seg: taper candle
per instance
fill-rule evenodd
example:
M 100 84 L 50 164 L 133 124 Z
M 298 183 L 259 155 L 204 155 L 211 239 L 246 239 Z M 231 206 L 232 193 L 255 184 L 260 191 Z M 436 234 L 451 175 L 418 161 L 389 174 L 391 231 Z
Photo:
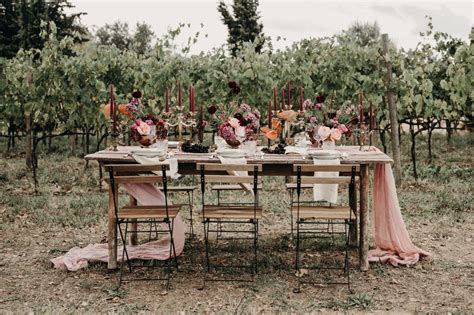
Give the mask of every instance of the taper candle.
M 169 91 L 168 87 L 166 87 L 165 94 L 165 112 L 168 113 L 169 111 Z
M 182 103 L 181 87 L 181 85 L 180 80 L 178 80 L 178 107 L 180 107 L 181 109 Z
M 281 105 L 282 105 L 281 109 L 282 111 L 286 109 L 285 106 L 285 92 L 283 87 L 281 90 Z
M 268 106 L 268 128 L 272 129 L 272 103 L 273 102 L 269 101 Z
M 277 111 L 277 91 L 276 87 L 274 87 L 273 92 L 274 101 L 273 106 L 274 104 L 274 110 L 276 114 Z
M 290 108 L 291 110 L 291 98 L 290 85 L 290 81 L 287 81 L 287 90 L 288 96 L 287 94 L 288 100 L 287 105 L 289 110 Z
M 301 85 L 299 89 L 300 93 L 300 102 L 299 106 L 300 104 L 299 109 L 301 113 L 303 110 L 303 89 Z

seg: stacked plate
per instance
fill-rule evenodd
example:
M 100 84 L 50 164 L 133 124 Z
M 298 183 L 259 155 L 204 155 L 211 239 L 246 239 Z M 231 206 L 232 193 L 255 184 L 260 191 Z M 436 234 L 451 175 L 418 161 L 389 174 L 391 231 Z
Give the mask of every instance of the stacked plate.
M 155 157 L 159 157 L 161 158 L 166 156 L 167 152 L 161 149 L 153 148 L 139 148 L 131 151 L 131 154 L 134 155 L 145 157 L 153 158 Z
M 241 158 L 245 157 L 245 152 L 240 150 L 232 149 L 222 149 L 224 150 L 220 150 L 216 151 L 217 155 L 218 155 L 224 158 Z
M 308 156 L 315 159 L 326 160 L 337 159 L 341 157 L 341 152 L 333 150 L 314 150 L 312 151 L 308 151 Z

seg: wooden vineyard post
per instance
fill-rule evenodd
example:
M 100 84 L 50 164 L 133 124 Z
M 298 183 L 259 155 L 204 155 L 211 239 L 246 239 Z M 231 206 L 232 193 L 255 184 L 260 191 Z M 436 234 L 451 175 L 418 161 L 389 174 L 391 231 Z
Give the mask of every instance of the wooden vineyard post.
M 396 186 L 399 187 L 401 183 L 401 172 L 400 149 L 399 132 L 399 128 L 396 105 L 394 99 L 394 93 L 391 84 L 392 70 L 392 66 L 388 54 L 388 34 L 382 34 L 382 46 L 384 57 L 384 62 L 387 69 L 386 77 L 385 82 L 387 93 L 387 98 L 389 110 L 390 125 L 391 135 L 391 142 L 392 152 L 394 163 L 395 178 Z

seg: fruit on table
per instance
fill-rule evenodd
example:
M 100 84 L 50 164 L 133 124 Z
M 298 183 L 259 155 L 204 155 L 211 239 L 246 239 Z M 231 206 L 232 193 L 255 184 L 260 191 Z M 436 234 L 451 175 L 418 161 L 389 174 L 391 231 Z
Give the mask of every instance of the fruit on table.
M 189 142 L 186 142 L 182 144 L 181 149 L 183 152 L 194 153 L 207 153 L 209 152 L 209 148 L 210 147 L 199 144 L 193 144 Z

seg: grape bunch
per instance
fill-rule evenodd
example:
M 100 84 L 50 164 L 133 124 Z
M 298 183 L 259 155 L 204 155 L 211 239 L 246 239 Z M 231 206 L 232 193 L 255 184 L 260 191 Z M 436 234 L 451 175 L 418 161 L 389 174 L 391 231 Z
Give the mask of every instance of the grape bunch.
M 262 152 L 269 154 L 285 154 L 285 145 L 283 144 L 277 144 L 279 145 L 269 148 L 264 148 L 263 147 Z
M 182 144 L 181 149 L 183 152 L 194 153 L 207 153 L 209 152 L 209 148 L 208 146 L 204 146 L 200 144 L 193 144 L 189 142 L 186 142 Z

